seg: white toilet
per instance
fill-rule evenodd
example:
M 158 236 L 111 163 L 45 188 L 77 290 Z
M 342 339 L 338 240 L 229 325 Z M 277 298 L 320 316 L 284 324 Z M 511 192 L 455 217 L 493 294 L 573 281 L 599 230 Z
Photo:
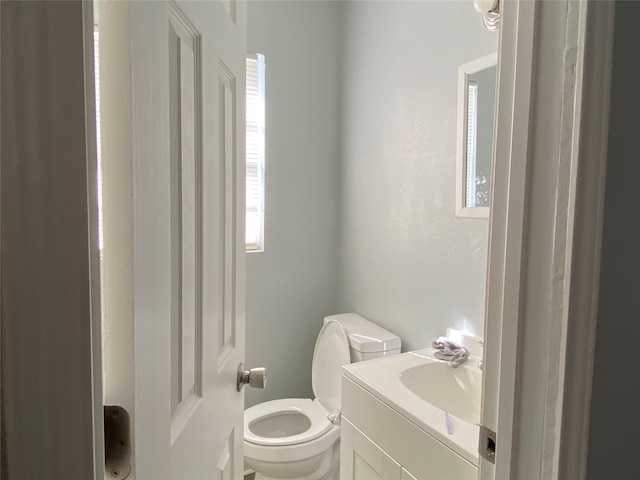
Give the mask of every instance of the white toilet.
M 341 366 L 350 363 L 400 353 L 401 343 L 399 338 L 357 314 L 349 313 L 326 317 L 315 346 L 312 367 L 312 387 L 316 399 L 282 399 L 265 402 L 245 410 L 244 427 L 244 449 L 246 465 L 256 471 L 256 480 L 281 479 L 318 480 L 330 480 L 339 478 L 339 453 L 341 394 Z

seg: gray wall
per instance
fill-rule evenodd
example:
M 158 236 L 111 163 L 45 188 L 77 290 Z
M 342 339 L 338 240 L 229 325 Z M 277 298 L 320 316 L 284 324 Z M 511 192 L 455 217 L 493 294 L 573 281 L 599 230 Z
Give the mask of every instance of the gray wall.
M 601 271 L 590 430 L 587 479 L 592 480 L 611 478 L 624 480 L 640 478 L 640 463 L 638 459 L 638 433 L 640 429 L 640 385 L 638 374 L 640 362 L 640 238 L 640 92 L 640 58 L 636 50 L 640 42 L 640 31 L 637 26 L 640 19 L 640 2 L 617 2 L 616 10 L 611 103 Z
M 335 313 L 335 286 L 337 258 L 338 168 L 340 83 L 340 2 L 293 2 L 249 1 L 248 6 L 248 51 L 266 54 L 266 183 L 265 252 L 247 254 L 247 312 L 246 357 L 248 366 L 265 366 L 269 370 L 266 390 L 246 389 L 246 406 L 274 398 L 311 396 L 311 360 L 316 337 L 324 316 Z
M 343 117 L 340 186 L 340 251 L 337 306 L 340 311 L 356 311 L 401 336 L 404 351 L 427 346 L 449 326 L 466 328 L 482 335 L 487 251 L 488 220 L 456 219 L 454 206 L 456 161 L 457 70 L 459 65 L 497 50 L 498 35 L 487 31 L 469 2 L 395 2 L 346 2 L 345 7 L 343 78 Z
M 94 114 L 92 81 L 85 82 L 85 46 L 90 46 L 84 27 L 91 18 L 93 5 L 79 2 L 1 2 L 0 7 L 1 52 L 0 59 L 0 116 L 1 240 L 0 324 L 1 350 L 0 467 L 2 479 L 95 478 L 103 471 L 104 458 L 93 453 L 102 451 L 102 395 L 99 338 L 94 336 L 100 325 L 99 281 L 90 267 L 98 264 L 94 209 L 89 212 L 88 199 L 97 192 L 87 180 L 95 177 L 94 124 L 88 120 Z M 89 246 L 88 231 L 93 237 Z
M 270 398 L 310 396 L 311 360 L 315 339 L 325 315 L 355 310 L 401 336 L 405 350 L 423 347 L 451 325 L 482 333 L 487 249 L 487 220 L 456 219 L 454 206 L 456 154 L 457 66 L 497 50 L 497 34 L 486 31 L 471 5 L 464 2 L 419 2 L 249 1 L 248 6 L 248 49 L 266 55 L 266 252 L 247 255 L 247 365 L 268 367 L 269 379 L 266 391 L 246 390 L 247 407 Z

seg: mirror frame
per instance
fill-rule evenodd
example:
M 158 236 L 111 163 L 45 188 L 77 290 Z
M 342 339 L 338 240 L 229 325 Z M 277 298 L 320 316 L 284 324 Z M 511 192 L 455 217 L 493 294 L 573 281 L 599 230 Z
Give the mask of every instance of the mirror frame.
M 466 201 L 467 147 L 466 149 L 467 134 L 466 136 L 468 111 L 467 93 L 469 82 L 469 76 L 491 66 L 497 66 L 497 52 L 495 52 L 462 65 L 458 69 L 458 96 L 457 123 L 456 188 L 456 217 L 465 218 L 489 218 L 489 207 L 466 207 Z M 495 107 L 494 109 L 494 127 L 495 125 Z M 494 144 L 495 142 L 495 131 L 494 133 Z

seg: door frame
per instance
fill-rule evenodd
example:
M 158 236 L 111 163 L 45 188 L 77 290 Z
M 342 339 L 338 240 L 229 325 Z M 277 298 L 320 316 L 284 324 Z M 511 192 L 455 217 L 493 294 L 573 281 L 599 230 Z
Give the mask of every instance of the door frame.
M 101 354 L 100 283 L 97 210 L 97 177 L 92 29 L 85 28 L 93 23 L 93 2 L 0 2 L 0 16 L 2 72 L 0 86 L 2 107 L 0 173 L 1 263 L 2 308 L 1 312 L 2 350 L 0 386 L 2 393 L 0 453 L 3 478 L 102 478 L 104 466 Z
M 491 218 L 485 330 L 485 366 L 483 402 L 483 424 L 497 433 L 496 465 L 481 458 L 479 478 L 544 478 L 585 477 L 598 291 L 604 193 L 613 28 L 613 2 L 538 2 L 505 0 L 501 6 L 498 97 Z
M 485 404 L 485 425 L 497 427 L 499 441 L 523 438 L 532 426 L 531 417 L 544 427 L 535 436 L 543 441 L 534 449 L 518 442 L 518 448 L 498 451 L 496 469 L 482 461 L 481 474 L 484 478 L 509 478 L 534 461 L 549 473 L 571 472 L 578 478 L 584 477 L 588 428 L 595 317 L 599 264 L 599 251 L 602 222 L 602 198 L 607 131 L 606 111 L 602 114 L 601 101 L 609 98 L 609 68 L 601 68 L 610 57 L 613 27 L 613 6 L 611 2 L 529 2 L 521 0 L 505 0 L 502 11 L 500 96 L 512 105 L 510 111 L 502 102 L 498 109 L 497 151 L 508 147 L 524 156 L 526 163 L 510 170 L 506 190 L 495 187 L 494 198 L 502 199 L 510 209 L 495 206 L 492 211 L 491 259 L 488 276 L 488 331 L 503 330 L 495 340 L 487 339 L 487 389 L 497 390 L 497 385 L 489 382 L 489 371 L 495 371 L 501 387 L 499 413 L 489 414 Z M 538 217 L 537 191 L 531 187 L 531 174 L 537 161 L 534 146 L 541 146 L 532 131 L 542 112 L 536 108 L 545 100 L 543 87 L 526 81 L 526 72 L 552 73 L 543 59 L 536 59 L 535 53 L 548 46 L 537 33 L 550 30 L 571 35 L 553 38 L 564 46 L 577 55 L 573 110 L 568 105 L 562 124 L 568 128 L 558 146 L 572 152 L 552 162 L 565 189 L 557 188 L 554 206 L 568 206 L 568 215 L 560 210 L 542 216 L 546 225 L 556 233 L 552 244 L 545 247 L 553 266 L 560 269 L 554 293 L 553 315 L 545 325 L 556 340 L 539 351 L 540 337 L 523 335 L 540 325 L 532 311 L 523 307 L 536 299 L 535 280 L 524 275 L 538 260 L 529 249 L 537 237 L 531 228 Z M 94 363 L 94 374 L 74 377 L 77 388 L 91 388 L 96 399 L 101 395 L 101 376 L 95 374 L 100 354 L 101 331 L 94 326 L 91 338 L 74 339 L 75 344 L 91 347 Z M 67 424 L 64 433 L 93 431 L 94 478 L 101 478 L 102 430 L 101 417 L 94 412 L 94 418 Z M 544 386 L 547 393 L 542 414 L 525 415 L 522 407 L 523 391 L 536 385 L 530 374 L 545 364 Z M 44 445 L 59 445 L 64 439 L 60 429 L 43 429 L 41 425 L 24 425 L 24 434 L 39 435 Z M 32 406 L 25 393 L 6 391 L 6 379 L 2 376 L 3 407 L 11 403 L 22 406 L 26 415 Z M 542 11 L 554 4 L 566 7 L 572 20 L 563 27 Z M 87 121 L 88 144 L 96 140 L 91 131 L 91 105 L 75 113 L 83 122 Z M 48 49 L 46 64 L 53 74 L 66 59 Z M 64 41 L 71 31 L 67 28 L 48 33 L 47 42 Z M 63 357 L 68 352 L 35 350 L 34 358 Z M 93 58 L 85 58 L 84 78 L 91 84 Z M 66 411 L 69 405 L 61 398 L 51 398 L 51 408 Z M 59 328 L 75 332 L 76 324 L 61 318 Z M 90 35 L 74 40 L 83 43 L 86 53 L 92 50 Z M 38 213 L 45 215 L 61 207 L 52 201 Z M 18 320 L 2 315 L 2 331 Z M 85 25 L 94 23 L 87 15 L 91 8 L 90 2 L 84 2 Z M 10 280 L 11 273 L 2 266 L 3 283 Z M 85 145 L 90 152 L 78 161 L 91 163 L 91 149 Z M 52 180 L 66 174 L 60 170 L 52 172 Z M 44 32 L 33 28 L 34 40 Z M 12 232 L 2 230 L 2 241 L 8 237 Z M 53 130 L 56 120 L 42 126 Z M 10 206 L 1 205 L 3 218 Z M 526 195 L 516 195 L 518 185 Z M 84 205 L 85 197 L 80 194 L 78 202 Z M 8 160 L 3 152 L 2 169 Z M 11 127 L 3 123 L 0 127 L 5 131 Z M 48 74 L 40 79 L 48 83 Z M 11 460 L 29 462 L 29 458 Z M 583 242 L 573 242 L 579 235 Z M 596 193 L 587 195 L 593 186 Z

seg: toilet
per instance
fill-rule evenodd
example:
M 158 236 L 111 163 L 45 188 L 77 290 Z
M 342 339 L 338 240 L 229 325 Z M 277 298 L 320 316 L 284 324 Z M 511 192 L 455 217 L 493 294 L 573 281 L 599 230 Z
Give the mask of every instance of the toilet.
M 312 386 L 315 399 L 281 399 L 265 402 L 249 408 L 245 411 L 244 424 L 244 444 L 245 464 L 256 472 L 255 480 L 285 479 L 312 480 L 338 480 L 339 468 L 341 393 L 341 366 L 350 363 L 400 353 L 401 339 L 357 314 L 349 313 L 326 317 L 316 341 L 312 365 Z

